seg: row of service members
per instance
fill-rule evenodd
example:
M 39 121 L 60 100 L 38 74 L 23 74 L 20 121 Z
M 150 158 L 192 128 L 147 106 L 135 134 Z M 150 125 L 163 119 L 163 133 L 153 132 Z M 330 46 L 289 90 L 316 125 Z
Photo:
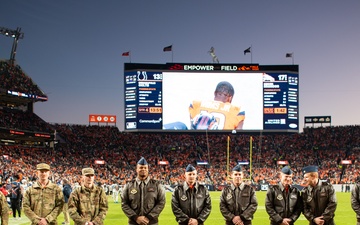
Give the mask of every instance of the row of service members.
M 318 169 L 315 165 L 303 168 L 305 189 L 301 193 L 292 185 L 292 170 L 286 166 L 281 170 L 279 183 L 269 187 L 266 195 L 265 208 L 270 217 L 270 225 L 293 225 L 302 212 L 311 225 L 335 225 L 334 219 L 337 202 L 334 189 L 331 184 L 321 181 L 318 177 Z M 136 168 L 137 178 L 126 184 L 122 193 L 122 210 L 128 218 L 128 225 L 157 225 L 159 216 L 165 206 L 165 190 L 159 181 L 150 178 L 148 164 L 143 157 L 138 162 Z M 23 203 L 24 214 L 30 219 L 32 225 L 56 225 L 58 215 L 63 211 L 64 199 L 61 188 L 49 180 L 50 168 L 48 164 L 42 163 L 37 165 L 37 171 L 38 181 L 25 192 Z M 189 164 L 185 170 L 185 182 L 174 189 L 171 204 L 172 210 L 179 225 L 193 225 L 204 224 L 211 211 L 211 199 L 207 188 L 196 181 L 197 173 L 196 168 Z M 103 225 L 108 209 L 107 198 L 103 189 L 94 184 L 95 171 L 91 168 L 83 168 L 82 173 L 82 185 L 70 193 L 68 204 L 69 215 L 76 225 Z M 232 184 L 223 189 L 220 199 L 220 210 L 225 220 L 226 225 L 247 225 L 252 224 L 253 216 L 257 209 L 258 203 L 254 189 L 249 185 L 242 182 L 243 174 L 239 165 L 232 168 Z M 357 225 L 360 225 L 360 187 L 358 183 L 352 191 L 351 204 L 357 215 Z M 8 207 L 4 196 L 0 192 L 1 225 L 8 225 Z

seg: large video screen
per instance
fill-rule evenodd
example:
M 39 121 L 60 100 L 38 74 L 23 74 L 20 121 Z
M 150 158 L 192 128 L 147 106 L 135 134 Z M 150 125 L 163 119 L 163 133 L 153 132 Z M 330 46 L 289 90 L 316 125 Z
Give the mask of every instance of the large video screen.
M 226 64 L 196 64 L 190 63 L 146 64 L 125 63 L 124 67 L 125 113 L 125 131 L 195 131 L 208 130 L 221 131 L 219 130 L 286 132 L 298 132 L 298 98 L 299 94 L 298 85 L 298 65 L 290 65 Z

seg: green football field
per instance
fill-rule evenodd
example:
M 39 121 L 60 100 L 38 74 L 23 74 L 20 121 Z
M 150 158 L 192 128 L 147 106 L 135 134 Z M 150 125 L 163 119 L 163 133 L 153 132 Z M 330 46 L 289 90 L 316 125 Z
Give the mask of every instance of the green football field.
M 350 193 L 337 192 L 338 205 L 335 215 L 335 221 L 337 225 L 352 225 L 356 224 L 356 216 L 354 212 L 351 207 L 350 200 Z M 127 224 L 127 219 L 123 213 L 121 209 L 121 204 L 119 203 L 115 204 L 110 196 L 109 199 L 109 210 L 104 225 L 116 225 Z M 205 223 L 207 225 L 216 225 L 225 224 L 220 212 L 219 208 L 219 204 L 220 196 L 221 192 L 210 192 L 212 200 L 212 211 L 209 217 Z M 269 224 L 269 219 L 264 206 L 265 196 L 266 192 L 256 192 L 259 204 L 256 212 L 254 217 L 253 224 L 258 225 Z M 167 200 L 165 208 L 161 214 L 159 224 L 168 225 L 173 225 L 177 224 L 174 216 L 171 210 L 171 193 L 167 191 Z M 15 220 L 11 218 L 9 222 L 10 225 L 22 225 L 29 224 L 29 220 L 23 216 L 22 216 L 21 220 Z M 307 225 L 308 223 L 302 214 L 296 223 L 298 225 Z M 63 221 L 63 213 L 58 218 L 58 224 L 60 225 Z M 73 222 L 70 223 L 73 225 Z

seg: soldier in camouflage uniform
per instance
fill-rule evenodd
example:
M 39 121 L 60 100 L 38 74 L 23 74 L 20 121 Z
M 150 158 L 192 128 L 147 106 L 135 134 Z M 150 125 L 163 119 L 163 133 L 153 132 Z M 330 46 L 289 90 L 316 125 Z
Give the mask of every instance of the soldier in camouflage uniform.
M 103 189 L 99 186 L 94 185 L 95 171 L 91 168 L 83 168 L 82 171 L 82 183 L 81 187 L 76 188 L 70 195 L 68 203 L 68 211 L 70 216 L 75 223 L 75 225 L 102 225 L 107 213 L 108 209 L 108 204 L 107 197 Z
M 9 212 L 8 204 L 7 203 L 6 198 L 2 192 L 0 190 L 0 213 L 1 221 L 1 225 L 8 225 L 9 216 L 8 212 Z
M 50 165 L 43 163 L 37 164 L 37 173 L 38 181 L 31 187 L 26 191 L 23 200 L 23 210 L 25 214 L 30 220 L 32 225 L 57 225 L 57 219 L 58 215 L 62 212 L 64 201 L 63 193 L 60 187 L 53 183 L 48 179 L 50 174 Z

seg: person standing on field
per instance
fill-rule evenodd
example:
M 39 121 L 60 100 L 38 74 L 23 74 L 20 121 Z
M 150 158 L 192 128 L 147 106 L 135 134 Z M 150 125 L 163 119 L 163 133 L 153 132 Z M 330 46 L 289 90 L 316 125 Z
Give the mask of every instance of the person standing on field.
M 270 217 L 270 225 L 293 225 L 298 218 L 301 214 L 303 208 L 303 204 L 300 192 L 297 188 L 292 186 L 292 182 L 293 172 L 288 165 L 282 168 L 280 175 L 280 182 L 275 185 L 270 185 L 267 191 L 265 203 L 265 207 L 267 212 Z
M 251 225 L 255 213 L 257 209 L 258 203 L 255 191 L 250 185 L 244 183 L 243 180 L 244 175 L 240 165 L 236 165 L 232 170 L 231 176 L 232 180 L 231 185 L 224 188 L 222 191 L 220 198 L 220 210 L 226 222 L 226 225 Z
M 304 175 L 303 184 L 305 187 L 302 191 L 302 197 L 304 205 L 303 213 L 307 220 L 309 221 L 309 225 L 335 225 L 334 217 L 337 205 L 337 201 L 335 191 L 333 187 L 330 183 L 319 180 L 318 170 L 318 166 L 307 166 L 302 169 Z
M 356 214 L 357 223 L 355 224 L 360 225 L 360 184 L 358 181 L 354 186 L 352 190 L 351 191 L 351 206 L 353 210 Z M 359 179 L 358 180 L 359 182 Z
M 113 187 L 112 193 L 112 197 L 114 201 L 114 203 L 118 203 L 119 196 L 120 190 L 119 191 L 119 186 L 118 184 L 114 184 Z
M 25 193 L 23 200 L 23 210 L 25 214 L 30 220 L 32 225 L 57 225 L 57 218 L 62 211 L 64 203 L 64 199 L 62 191 L 60 187 L 53 183 L 49 180 L 50 172 L 50 165 L 43 163 L 37 164 L 37 173 L 38 181 L 33 184 Z
M 82 182 L 81 186 L 76 188 L 70 195 L 68 203 L 68 210 L 69 214 L 75 225 L 103 225 L 108 209 L 108 204 L 107 197 L 105 193 L 103 188 L 94 184 L 95 174 L 94 169 L 90 168 L 82 168 Z
M 6 198 L 0 190 L 0 213 L 1 221 L 1 225 L 8 225 L 9 215 L 9 211 L 8 204 L 6 200 Z
M 62 190 L 64 197 L 64 201 L 65 201 L 63 209 L 64 218 L 64 222 L 62 224 L 66 225 L 70 225 L 70 218 L 68 210 L 68 202 L 70 195 L 72 191 L 72 188 L 67 179 L 63 179 L 63 190 Z
M 18 214 L 18 219 L 21 219 L 21 203 L 22 195 L 20 185 L 18 182 L 12 182 L 12 187 L 10 191 L 10 199 L 11 207 L 13 214 L 13 218 L 16 219 L 16 211 Z
M 174 214 L 179 225 L 199 225 L 203 224 L 210 214 L 212 206 L 211 203 L 211 199 L 207 188 L 203 185 L 197 182 L 197 172 L 195 168 L 190 164 L 186 167 L 185 174 L 185 182 L 181 185 L 177 186 L 174 191 L 172 196 L 172 200 L 171 204 L 173 213 Z
M 165 195 L 165 191 L 160 182 L 157 180 L 150 178 L 149 173 L 149 166 L 146 160 L 142 157 L 137 163 L 136 168 L 137 177 L 133 180 L 127 183 L 122 191 L 121 200 L 122 209 L 124 213 L 128 218 L 128 225 L 157 225 L 159 216 L 163 209 L 164 209 L 166 200 Z

